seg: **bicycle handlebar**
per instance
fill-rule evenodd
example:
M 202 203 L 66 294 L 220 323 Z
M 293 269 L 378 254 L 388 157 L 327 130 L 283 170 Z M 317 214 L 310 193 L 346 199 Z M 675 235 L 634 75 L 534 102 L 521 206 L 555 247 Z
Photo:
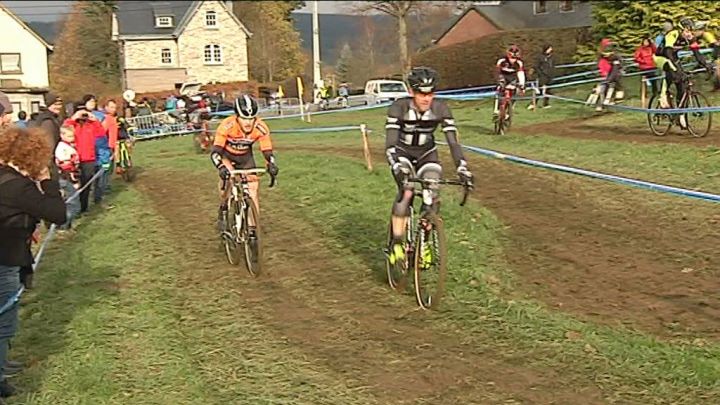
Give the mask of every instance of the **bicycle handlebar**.
M 444 179 L 431 179 L 413 178 L 409 178 L 406 182 L 412 183 L 416 183 L 420 184 L 424 186 L 433 184 L 450 185 L 462 186 L 464 190 L 463 191 L 463 197 L 459 205 L 464 206 L 468 199 L 470 190 L 474 188 L 473 182 L 469 181 L 454 180 Z
M 268 172 L 263 168 L 254 168 L 252 169 L 235 169 L 229 171 L 231 177 L 236 176 L 240 176 L 255 175 L 260 176 Z M 271 176 L 271 180 L 270 183 L 269 188 L 273 188 L 277 183 L 276 176 Z M 223 180 L 222 190 L 225 190 L 227 183 L 227 179 Z

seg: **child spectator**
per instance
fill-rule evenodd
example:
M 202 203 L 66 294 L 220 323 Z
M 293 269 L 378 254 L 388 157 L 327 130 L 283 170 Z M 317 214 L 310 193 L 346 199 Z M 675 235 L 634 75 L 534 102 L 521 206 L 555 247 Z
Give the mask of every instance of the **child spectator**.
M 74 128 L 70 126 L 62 126 L 60 130 L 60 135 L 61 139 L 55 150 L 55 162 L 59 170 L 59 180 L 60 188 L 67 205 L 67 221 L 59 228 L 63 230 L 69 230 L 73 219 L 80 211 L 80 202 L 77 197 L 68 202 L 67 199 L 74 194 L 79 187 L 80 181 L 80 161 L 79 156 L 75 147 L 75 137 Z
M 642 75 L 650 84 L 651 82 L 652 96 L 657 95 L 657 84 L 655 80 L 649 80 L 656 76 L 657 69 L 654 61 L 654 57 L 656 50 L 656 45 L 648 38 L 644 38 L 640 47 L 634 52 L 634 59 L 642 73 Z

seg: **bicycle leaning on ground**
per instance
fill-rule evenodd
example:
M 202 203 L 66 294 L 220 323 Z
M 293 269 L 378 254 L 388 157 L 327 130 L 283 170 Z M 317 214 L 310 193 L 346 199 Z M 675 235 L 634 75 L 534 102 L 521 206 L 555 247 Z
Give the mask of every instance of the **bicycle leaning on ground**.
M 703 137 L 707 135 L 711 129 L 712 119 L 712 113 L 707 111 L 694 111 L 683 113 L 666 113 L 653 111 L 647 114 L 648 123 L 650 128 L 654 135 L 663 136 L 667 134 L 673 125 L 679 126 L 682 129 L 686 129 L 693 137 Z M 684 90 L 679 102 L 675 104 L 674 97 L 672 97 L 672 93 L 668 92 L 667 106 L 663 106 L 661 102 L 660 95 L 653 96 L 649 102 L 649 108 L 657 110 L 664 109 L 696 109 L 710 106 L 709 105 L 707 98 L 701 93 L 695 89 L 693 80 L 690 74 L 685 74 L 682 79 Z
M 412 263 L 414 279 L 414 287 L 417 303 L 422 309 L 429 309 L 438 305 L 444 292 L 444 284 L 447 272 L 447 251 L 443 220 L 439 212 L 433 213 L 426 209 L 421 211 L 417 219 L 415 217 L 415 210 L 411 199 L 409 219 L 406 223 L 405 241 L 404 245 L 405 251 L 404 259 L 391 264 L 389 258 L 386 259 L 387 276 L 390 287 L 395 290 L 401 292 L 405 290 L 409 273 L 409 268 Z M 460 206 L 464 206 L 470 191 L 473 187 L 473 183 L 456 180 L 418 178 L 414 171 L 405 182 L 414 183 L 415 187 L 404 192 L 413 193 L 413 197 L 421 197 L 424 207 L 431 207 L 439 201 L 432 201 L 434 193 L 430 189 L 442 185 L 452 185 L 463 186 L 464 193 Z M 389 227 L 387 247 L 392 239 L 392 220 Z M 390 252 L 386 250 L 386 258 Z
M 258 168 L 242 170 L 230 170 L 230 179 L 223 182 L 223 191 L 228 185 L 231 187 L 227 202 L 228 209 L 224 221 L 225 226 L 221 233 L 221 239 L 229 263 L 233 265 L 239 265 L 241 260 L 240 256 L 242 255 L 248 271 L 252 276 L 258 276 L 263 268 L 262 235 L 257 204 L 251 198 L 249 187 L 250 181 L 256 181 L 258 176 L 267 173 L 265 169 Z M 270 188 L 275 186 L 275 177 L 271 177 Z

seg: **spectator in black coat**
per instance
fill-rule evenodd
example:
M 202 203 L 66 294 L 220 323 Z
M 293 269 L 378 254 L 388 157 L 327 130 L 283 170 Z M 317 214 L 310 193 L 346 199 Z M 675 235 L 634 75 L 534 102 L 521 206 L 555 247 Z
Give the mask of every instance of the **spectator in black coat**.
M 16 301 L 20 287 L 19 271 L 21 267 L 32 265 L 32 256 L 30 250 L 30 244 L 40 219 L 46 220 L 59 225 L 66 221 L 66 207 L 61 195 L 57 181 L 51 180 L 47 163 L 53 154 L 44 130 L 36 128 L 26 129 L 11 127 L 4 130 L 0 138 L 0 372 L 5 370 L 10 339 L 16 334 L 18 320 L 18 305 Z M 15 390 L 8 384 L 4 374 L 0 378 L 0 397 L 12 396 Z
M 538 88 L 543 97 L 543 108 L 549 108 L 549 99 L 546 95 L 551 94 L 547 86 L 550 85 L 554 78 L 555 72 L 553 57 L 553 49 L 551 45 L 545 45 L 537 60 L 535 67 L 536 74 L 538 81 Z

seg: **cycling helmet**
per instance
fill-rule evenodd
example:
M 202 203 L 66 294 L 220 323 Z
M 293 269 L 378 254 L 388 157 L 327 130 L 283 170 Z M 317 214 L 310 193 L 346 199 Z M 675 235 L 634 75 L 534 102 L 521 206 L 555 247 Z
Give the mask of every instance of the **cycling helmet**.
M 692 19 L 688 17 L 684 17 L 680 19 L 680 26 L 685 29 L 692 30 L 694 27 L 694 23 Z
M 256 117 L 258 113 L 259 109 L 257 101 L 252 97 L 248 95 L 243 95 L 235 99 L 233 104 L 233 108 L 235 113 L 241 118 L 246 119 L 251 119 Z
M 697 21 L 694 26 L 694 29 L 697 30 L 704 30 L 707 26 L 708 22 L 706 21 Z
M 515 45 L 511 45 L 508 49 L 506 55 L 509 58 L 513 58 L 517 59 L 520 58 L 521 53 L 519 47 Z
M 415 67 L 410 72 L 407 81 L 413 91 L 424 93 L 433 93 L 438 84 L 439 80 L 437 72 L 433 69 L 428 67 Z

